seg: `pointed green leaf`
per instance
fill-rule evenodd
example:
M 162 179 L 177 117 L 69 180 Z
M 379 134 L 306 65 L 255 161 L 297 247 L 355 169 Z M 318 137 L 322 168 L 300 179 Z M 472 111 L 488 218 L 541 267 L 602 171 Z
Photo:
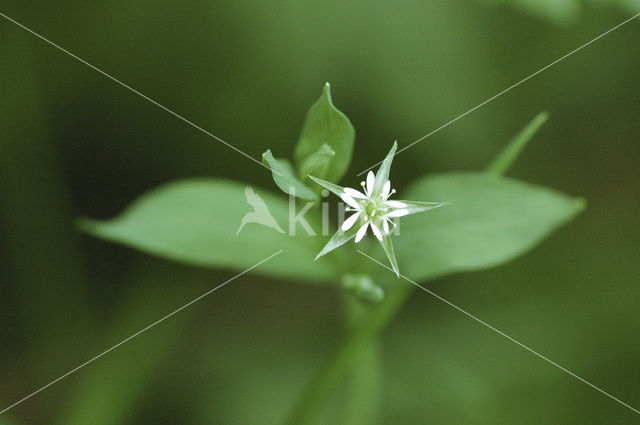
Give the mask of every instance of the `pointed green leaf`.
M 391 164 L 397 148 L 397 141 L 394 141 L 393 145 L 383 162 L 381 164 L 376 174 L 373 193 L 376 194 L 380 194 L 386 181 L 389 180 L 389 176 Z
M 503 175 L 516 160 L 528 143 L 534 136 L 544 123 L 548 120 L 549 116 L 548 112 L 541 112 L 520 131 L 507 145 L 487 168 L 487 173 L 498 175 Z
M 458 272 L 482 269 L 502 264 L 528 251 L 538 244 L 554 230 L 574 218 L 585 206 L 584 200 L 562 194 L 550 189 L 484 173 L 448 173 L 424 177 L 411 186 L 405 196 L 415 199 L 445 199 L 452 202 L 450 206 L 426 213 L 407 216 L 400 219 L 400 234 L 395 241 L 398 257 L 404 274 L 416 280 L 423 280 Z
M 274 158 L 270 150 L 267 150 L 263 155 L 263 162 L 271 168 L 273 178 L 278 187 L 284 192 L 302 199 L 311 200 L 317 200 L 318 196 L 315 192 L 301 182 L 296 178 L 290 165 L 286 160 L 278 159 Z
M 383 241 L 379 241 L 394 271 L 398 277 L 400 273 L 398 264 L 395 255 L 393 245 L 391 239 L 391 234 L 384 234 L 382 240 Z
M 331 98 L 330 87 L 327 82 L 320 98 L 312 105 L 308 112 L 294 154 L 295 163 L 300 171 L 306 159 L 317 152 L 323 144 L 327 144 L 336 154 L 329 161 L 328 169 L 323 177 L 330 181 L 335 182 L 340 181 L 350 164 L 355 136 L 355 131 L 348 118 L 333 105 Z
M 336 232 L 328 242 L 317 255 L 314 261 L 324 255 L 341 246 L 347 242 L 354 238 L 360 226 L 354 225 L 349 229 L 345 232 L 340 229 Z
M 338 196 L 339 196 L 344 192 L 343 188 L 337 185 L 323 180 L 310 175 L 309 174 L 309 178 L 321 186 Z
M 243 271 L 279 250 L 283 252 L 256 268 L 251 272 L 307 282 L 335 282 L 335 271 L 328 262 L 312 262 L 316 254 L 321 248 L 323 240 L 316 236 L 309 236 L 300 225 L 292 236 L 286 226 L 289 221 L 289 204 L 284 197 L 255 190 L 243 184 L 219 179 L 200 178 L 176 181 L 150 191 L 135 201 L 116 218 L 104 221 L 82 219 L 77 223 L 80 229 L 96 237 L 115 242 L 167 259 L 198 266 Z M 317 234 L 321 227 L 320 215 L 310 210 L 304 217 Z
M 324 178 L 328 172 L 331 160 L 335 156 L 335 152 L 328 144 L 324 143 L 317 151 L 303 160 L 299 170 L 300 179 L 304 181 L 307 176 L 312 173 L 320 178 Z
M 426 211 L 451 204 L 448 202 L 422 202 L 414 201 L 400 200 L 398 201 L 407 204 L 407 206 L 401 209 L 409 210 L 409 214 L 413 214 Z

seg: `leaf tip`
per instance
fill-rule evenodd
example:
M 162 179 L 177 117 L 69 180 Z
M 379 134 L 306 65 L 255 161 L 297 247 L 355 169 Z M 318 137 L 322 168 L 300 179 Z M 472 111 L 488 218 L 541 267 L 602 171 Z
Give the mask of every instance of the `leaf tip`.
M 89 218 L 84 216 L 79 216 L 81 217 L 78 217 L 73 220 L 73 224 L 76 230 L 86 233 L 91 233 L 92 230 L 94 226 L 95 221 Z
M 401 277 L 398 265 L 393 261 L 390 262 L 391 267 L 390 270 L 387 266 L 387 268 L 395 274 L 396 274 L 396 277 L 399 278 Z
M 577 211 L 577 212 L 581 212 L 585 209 L 587 205 L 587 201 L 585 198 L 581 197 L 576 197 L 574 200 L 574 204 Z
M 547 121 L 550 117 L 550 113 L 547 111 L 542 110 L 537 116 L 536 119 L 542 122 L 542 123 Z
M 326 82 L 323 88 L 323 96 L 327 98 L 328 102 L 331 104 L 332 102 L 331 97 L 331 93 L 330 86 L 329 82 Z
M 325 255 L 326 253 L 324 247 L 316 256 L 313 261 L 315 262 L 317 260 L 321 257 Z

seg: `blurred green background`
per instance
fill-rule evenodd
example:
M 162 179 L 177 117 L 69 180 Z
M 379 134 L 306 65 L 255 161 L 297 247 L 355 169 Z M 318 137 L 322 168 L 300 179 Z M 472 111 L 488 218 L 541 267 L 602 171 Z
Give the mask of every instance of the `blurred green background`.
M 382 159 L 394 138 L 403 147 L 639 11 L 640 1 L 522 0 L 518 1 L 340 2 L 222 2 L 200 1 L 23 2 L 4 0 L 0 11 L 257 158 L 268 148 L 283 155 L 292 150 L 308 107 L 329 80 L 336 105 L 349 116 L 357 131 L 354 162 L 345 183 L 356 183 L 355 173 Z M 111 217 L 144 191 L 181 176 L 221 176 L 277 191 L 267 171 L 2 18 L 0 22 L 0 410 L 230 277 L 231 273 L 181 266 L 78 234 L 73 227 L 74 216 Z M 508 175 L 587 198 L 589 206 L 581 216 L 529 254 L 499 269 L 450 277 L 429 283 L 429 288 L 636 408 L 640 407 L 640 225 L 639 166 L 640 104 L 640 23 L 636 20 L 401 154 L 394 161 L 394 183 L 400 188 L 430 171 L 483 169 L 509 138 L 542 109 L 552 116 Z M 339 296 L 331 289 L 246 276 L 1 416 L 0 424 L 274 424 L 282 421 L 295 399 L 342 334 Z M 425 293 L 417 293 L 381 337 L 382 375 L 363 377 L 375 394 L 369 402 L 367 424 L 639 423 L 636 414 Z M 318 423 L 345 423 L 330 405 Z

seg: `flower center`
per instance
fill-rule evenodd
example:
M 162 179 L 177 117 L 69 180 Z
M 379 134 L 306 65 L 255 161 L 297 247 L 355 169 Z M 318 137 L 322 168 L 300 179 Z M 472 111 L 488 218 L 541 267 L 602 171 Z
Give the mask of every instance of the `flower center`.
M 368 202 L 365 209 L 366 213 L 369 217 L 374 217 L 377 211 L 377 205 L 373 202 Z

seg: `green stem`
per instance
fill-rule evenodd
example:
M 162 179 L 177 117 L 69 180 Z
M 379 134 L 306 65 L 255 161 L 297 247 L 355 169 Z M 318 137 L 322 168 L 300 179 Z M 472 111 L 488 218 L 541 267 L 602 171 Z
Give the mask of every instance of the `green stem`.
M 380 361 L 380 351 L 379 338 L 375 335 L 369 342 L 365 344 L 359 352 L 352 360 L 345 377 L 344 393 L 340 401 L 341 405 L 340 412 L 341 422 L 350 425 L 372 425 L 376 423 L 378 407 L 380 403 L 379 397 L 380 393 L 379 382 L 382 372 Z M 367 320 L 372 306 L 346 291 L 342 291 L 346 326 L 345 331 L 352 332 L 362 320 Z
M 404 304 L 414 287 L 403 284 L 389 291 L 384 301 L 373 309 L 363 320 L 359 320 L 357 325 L 348 334 L 337 349 L 328 359 L 299 399 L 286 423 L 292 425 L 308 425 L 316 415 L 336 388 L 351 365 L 353 361 L 374 337 L 379 334 Z
M 415 287 L 411 285 L 401 285 L 389 291 L 385 300 L 366 317 L 362 318 L 346 337 L 338 348 L 327 361 L 304 392 L 296 405 L 286 424 L 293 425 L 306 425 L 310 423 L 349 369 L 354 361 L 360 353 L 375 336 L 382 331 L 403 305 Z M 487 173 L 502 176 L 510 168 L 517 159 L 526 145 L 549 116 L 545 111 L 537 116 L 517 135 L 512 139 L 487 169 Z

